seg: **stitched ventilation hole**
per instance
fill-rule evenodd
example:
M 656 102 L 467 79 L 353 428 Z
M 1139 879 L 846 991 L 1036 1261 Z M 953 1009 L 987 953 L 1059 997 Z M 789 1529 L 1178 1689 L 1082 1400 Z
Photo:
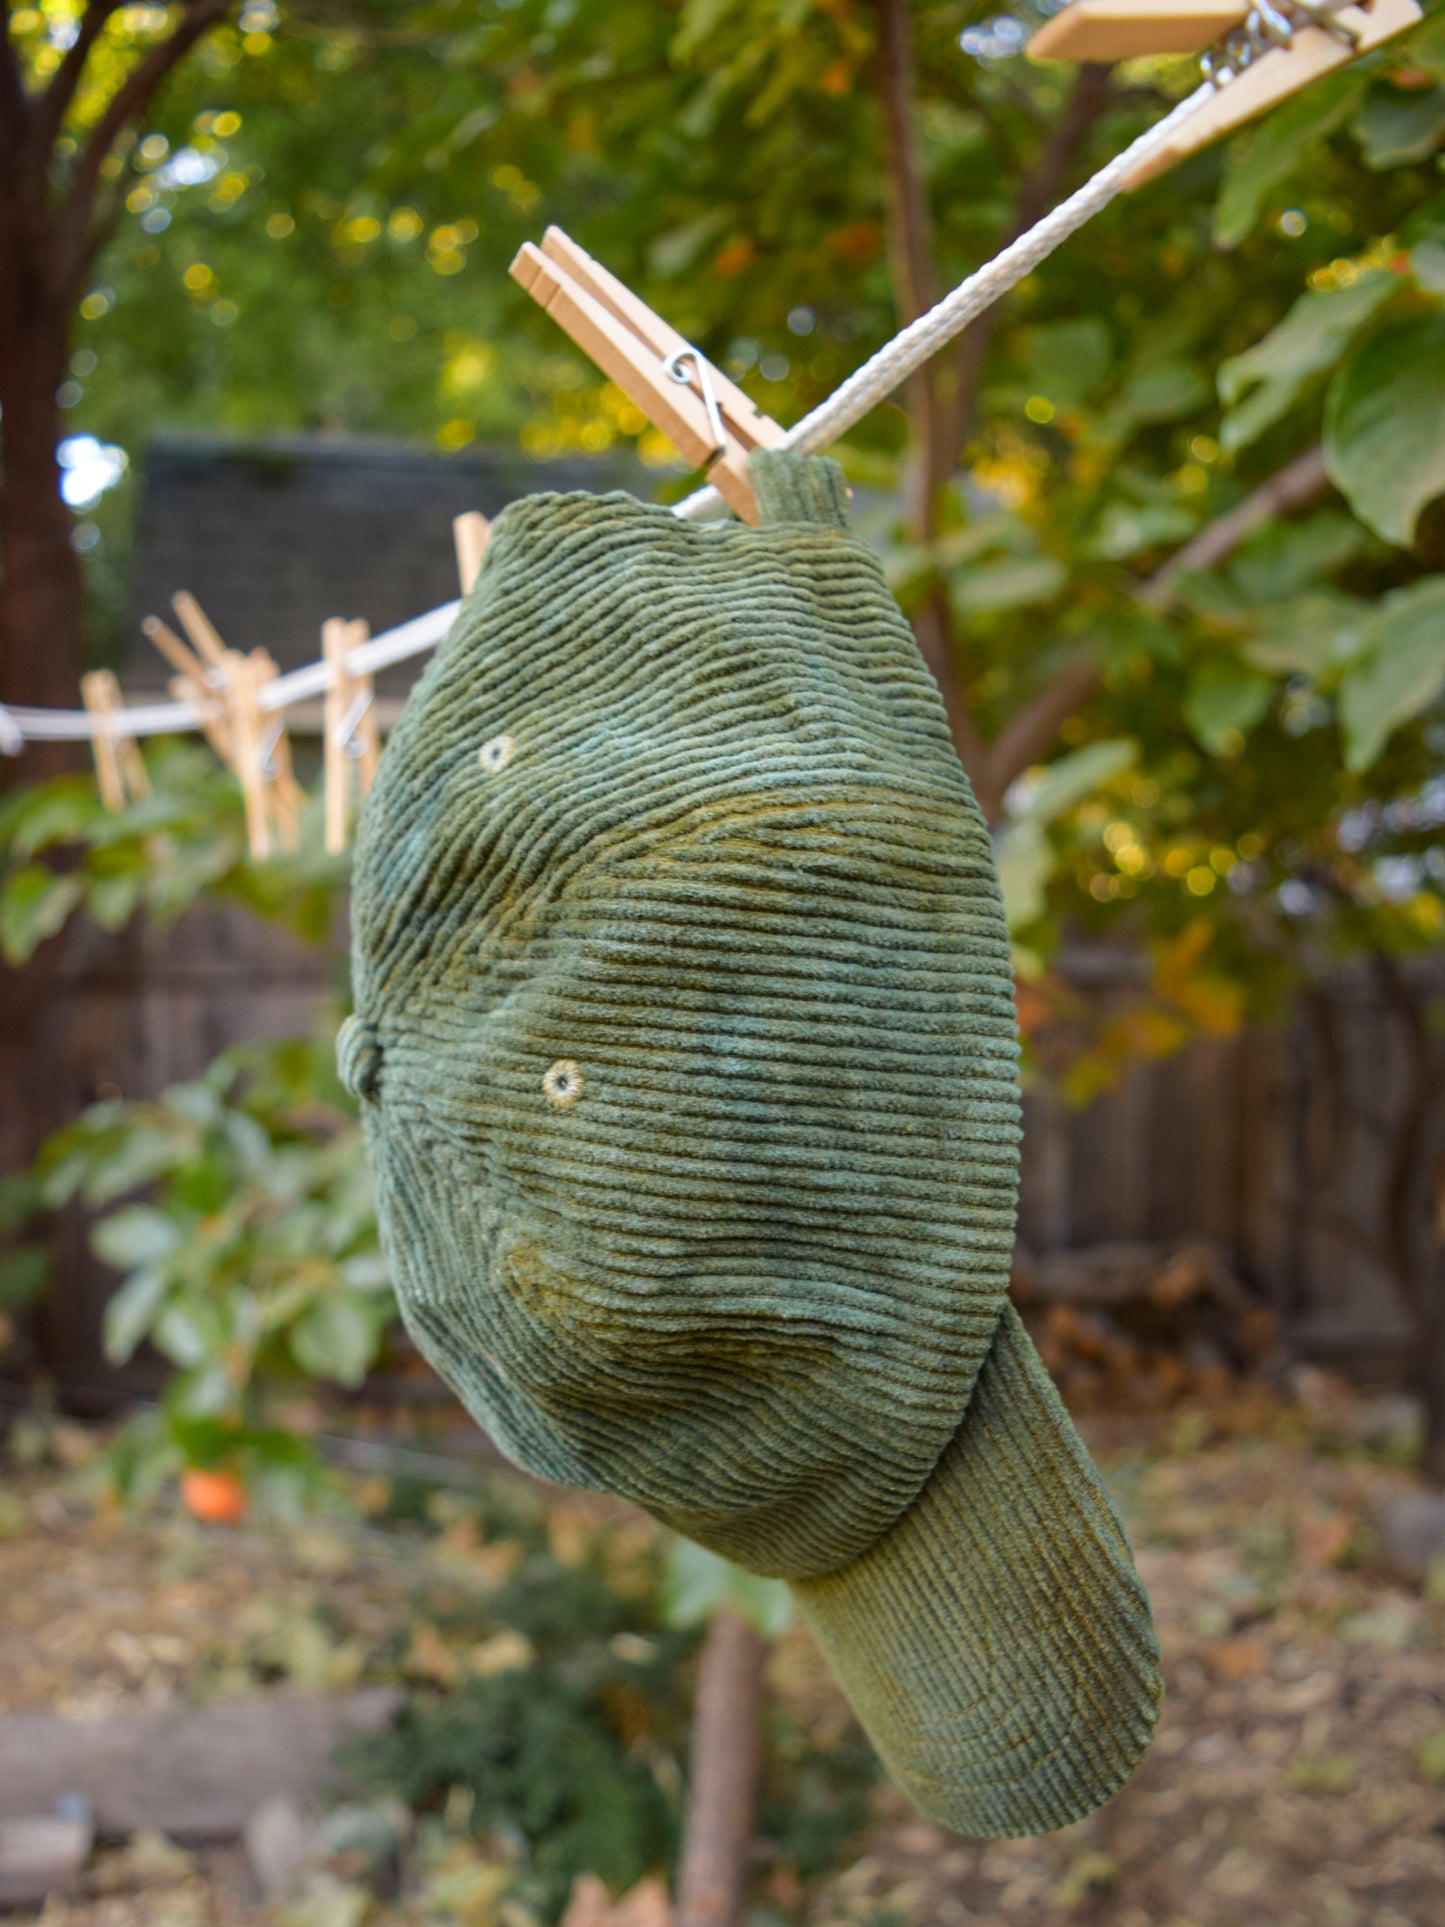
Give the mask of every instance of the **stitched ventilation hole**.
M 549 1104 L 560 1110 L 571 1108 L 581 1097 L 586 1082 L 578 1064 L 572 1060 L 558 1060 L 549 1067 L 542 1079 L 542 1090 Z
M 514 757 L 516 748 L 514 740 L 510 735 L 501 734 L 485 742 L 479 751 L 478 760 L 481 768 L 488 774 L 496 774 L 505 769 Z

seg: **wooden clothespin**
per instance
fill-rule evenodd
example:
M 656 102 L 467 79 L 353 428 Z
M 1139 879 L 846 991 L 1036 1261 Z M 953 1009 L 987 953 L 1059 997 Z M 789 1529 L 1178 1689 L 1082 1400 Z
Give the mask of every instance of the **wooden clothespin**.
M 709 480 L 742 519 L 756 526 L 759 517 L 746 462 L 751 449 L 776 447 L 785 432 L 757 408 L 750 398 L 626 287 L 555 226 L 550 228 L 539 247 L 527 242 L 511 264 L 511 274 L 694 466 L 705 469 Z
M 247 659 L 252 664 L 260 746 L 260 775 L 278 839 L 284 852 L 295 855 L 300 849 L 300 813 L 305 801 L 305 794 L 295 777 L 290 741 L 282 709 L 263 716 L 259 708 L 260 689 L 280 675 L 278 665 L 265 649 L 255 649 Z
M 144 632 L 179 672 L 171 689 L 198 710 L 208 741 L 237 777 L 242 789 L 249 851 L 254 861 L 269 859 L 277 842 L 290 853 L 299 847 L 299 814 L 304 795 L 294 777 L 289 741 L 281 711 L 265 717 L 259 702 L 261 690 L 279 674 L 275 661 L 263 649 L 244 654 L 227 647 L 193 596 L 181 591 L 171 600 L 191 647 L 155 617 L 145 621 Z M 215 706 L 218 695 L 223 709 L 217 716 Z
M 456 517 L 452 525 L 461 591 L 464 597 L 469 593 L 476 579 L 490 536 L 490 522 L 477 510 Z
M 322 624 L 322 651 L 332 673 L 325 698 L 324 747 L 325 838 L 327 851 L 336 855 L 345 849 L 351 805 L 351 770 L 356 774 L 356 802 L 358 807 L 368 792 L 375 775 L 379 753 L 379 732 L 372 675 L 349 670 L 347 655 L 369 635 L 367 623 L 333 618 Z
M 1217 87 L 1214 97 L 1183 122 L 1171 141 L 1129 177 L 1126 186 L 1133 189 L 1406 29 L 1422 18 L 1417 0 L 1363 0 L 1356 6 L 1331 0 L 1259 0 L 1240 6 L 1213 0 L 1075 0 L 1035 34 L 1028 47 L 1034 57 L 1113 62 L 1141 55 L 1204 52 L 1205 72 Z
M 120 734 L 115 725 L 116 714 L 124 707 L 119 682 L 110 670 L 94 670 L 81 678 L 81 696 L 92 723 L 92 745 L 98 785 L 104 808 L 118 813 L 128 804 L 151 794 L 151 788 L 135 737 Z
M 141 630 L 177 672 L 168 685 L 171 697 L 187 704 L 197 712 L 202 733 L 222 763 L 231 767 L 232 754 L 224 707 L 216 692 L 224 687 L 219 672 L 209 668 L 160 618 L 149 616 L 142 620 Z
M 1243 23 L 1249 9 L 1248 0 L 1072 0 L 1032 36 L 1027 49 L 1033 58 L 1109 64 L 1142 55 L 1195 54 Z

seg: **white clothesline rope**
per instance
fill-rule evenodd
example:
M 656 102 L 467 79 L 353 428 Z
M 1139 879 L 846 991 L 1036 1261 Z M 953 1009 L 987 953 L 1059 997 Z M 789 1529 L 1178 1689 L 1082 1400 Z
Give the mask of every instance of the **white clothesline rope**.
M 1029 230 L 876 353 L 822 403 L 785 434 L 781 447 L 799 452 L 816 452 L 836 441 L 984 311 L 1002 297 L 1119 193 L 1131 176 L 1169 142 L 1182 124 L 1217 94 L 1207 81 Z M 427 651 L 441 641 L 456 619 L 461 602 L 452 601 L 371 639 L 349 652 L 344 662 L 347 674 L 368 674 Z M 18 754 L 25 741 L 90 740 L 96 727 L 88 711 L 0 706 L 0 753 Z M 199 728 L 203 717 L 190 703 L 180 701 L 122 707 L 109 713 L 103 726 L 116 736 L 143 737 Z M 332 665 L 321 659 L 264 684 L 258 695 L 260 709 L 273 711 L 325 693 L 332 679 Z M 673 510 L 680 517 L 697 520 L 723 506 L 717 490 L 708 485 L 688 497 Z

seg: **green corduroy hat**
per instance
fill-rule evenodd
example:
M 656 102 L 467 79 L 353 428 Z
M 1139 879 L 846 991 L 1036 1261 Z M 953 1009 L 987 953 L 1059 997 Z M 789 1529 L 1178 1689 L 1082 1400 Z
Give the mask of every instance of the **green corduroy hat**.
M 410 1332 L 505 1453 L 542 1478 L 623 1495 L 683 1534 L 757 1572 L 788 1579 L 852 1704 L 897 1783 L 930 1815 L 970 1835 L 1013 1836 L 1062 1826 L 1119 1788 L 1148 1742 L 1160 1689 L 1149 1607 L 1115 1511 L 1006 1295 L 1016 1202 L 1019 1114 L 1009 946 L 988 838 L 931 681 L 870 549 L 848 531 L 841 472 L 824 460 L 754 454 L 762 527 L 699 528 L 623 495 L 534 495 L 499 517 L 477 583 L 392 734 L 359 827 L 353 907 L 356 1010 L 339 1044 L 344 1075 L 362 1102 L 386 1249 Z

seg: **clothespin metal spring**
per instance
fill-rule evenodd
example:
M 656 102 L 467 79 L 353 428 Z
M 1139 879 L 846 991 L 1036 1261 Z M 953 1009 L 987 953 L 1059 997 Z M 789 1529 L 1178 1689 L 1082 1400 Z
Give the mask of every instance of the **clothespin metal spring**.
M 360 732 L 360 725 L 374 699 L 374 689 L 367 687 L 358 691 L 335 729 L 333 740 L 336 748 L 352 759 L 359 760 L 368 753 L 368 742 Z
M 713 440 L 712 455 L 720 454 L 726 446 L 727 437 L 708 362 L 695 348 L 685 345 L 674 350 L 662 360 L 663 371 L 673 380 L 686 387 L 692 388 L 694 379 L 704 407 L 708 428 Z M 690 374 L 683 365 L 687 362 L 693 366 Z
M 1199 56 L 1204 78 L 1217 89 L 1225 86 L 1257 58 L 1272 51 L 1289 48 L 1300 25 L 1315 25 L 1353 51 L 1359 46 L 1359 36 L 1348 23 L 1340 21 L 1321 0 L 1284 0 L 1281 6 L 1269 0 L 1255 0 L 1243 23 Z

